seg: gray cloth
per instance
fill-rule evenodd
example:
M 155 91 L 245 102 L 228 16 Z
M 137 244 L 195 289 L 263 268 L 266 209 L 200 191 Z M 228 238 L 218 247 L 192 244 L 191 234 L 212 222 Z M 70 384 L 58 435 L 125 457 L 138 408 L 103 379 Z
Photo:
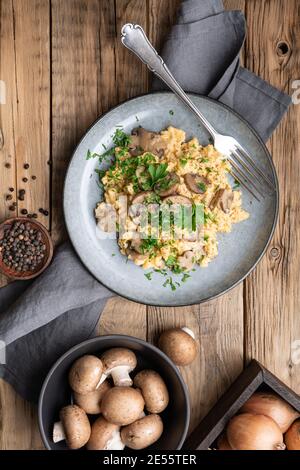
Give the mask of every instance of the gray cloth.
M 84 267 L 68 243 L 57 249 L 53 262 L 47 270 L 33 282 L 15 282 L 0 290 L 0 338 L 5 346 L 6 365 L 0 365 L 0 376 L 10 383 L 21 396 L 30 401 L 37 401 L 42 383 L 49 369 L 58 358 L 70 348 L 94 335 L 96 325 L 107 300 L 113 294 L 93 278 Z M 2 349 L 2 360 L 5 354 Z
M 54 361 L 69 348 L 93 335 L 97 322 L 107 300 L 113 294 L 103 287 L 86 271 L 68 243 L 67 244 L 56 251 L 54 260 L 48 270 L 32 283 L 14 283 L 0 290 L 0 340 L 6 342 L 6 364 L 0 367 L 0 375 L 11 384 L 25 398 L 31 401 L 36 401 L 44 378 Z M 232 107 L 253 125 L 265 141 L 268 138 L 282 117 L 290 103 L 291 99 L 239 65 L 239 54 L 245 35 L 245 21 L 242 13 L 235 11 L 224 11 L 221 0 L 186 0 L 181 6 L 178 22 L 171 31 L 166 41 L 162 54 L 172 72 L 186 90 L 210 96 Z M 161 84 L 156 80 L 153 86 L 157 89 L 161 88 Z
M 169 68 L 184 89 L 188 91 L 208 96 L 229 106 L 246 119 L 263 139 L 267 141 L 287 110 L 291 102 L 291 98 L 246 69 L 240 66 L 239 54 L 244 42 L 246 31 L 245 17 L 241 11 L 225 11 L 221 0 L 187 0 L 182 3 L 177 23 L 172 29 L 166 40 L 161 54 Z M 158 79 L 154 79 L 153 87 L 157 90 L 166 88 Z

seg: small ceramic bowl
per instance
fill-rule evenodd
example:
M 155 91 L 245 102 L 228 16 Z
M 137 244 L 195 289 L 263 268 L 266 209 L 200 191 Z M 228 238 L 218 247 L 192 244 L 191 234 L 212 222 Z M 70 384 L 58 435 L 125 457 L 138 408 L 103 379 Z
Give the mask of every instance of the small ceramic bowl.
M 34 272 L 28 271 L 22 272 L 18 272 L 10 267 L 9 267 L 3 262 L 1 250 L 0 253 L 0 270 L 4 275 L 13 280 L 27 280 L 32 279 L 36 277 L 42 273 L 49 265 L 52 259 L 53 255 L 53 244 L 50 236 L 47 230 L 43 225 L 36 221 L 26 218 L 17 217 L 15 218 L 8 219 L 0 225 L 0 241 L 4 236 L 5 230 L 9 229 L 14 223 L 19 222 L 24 223 L 29 223 L 31 228 L 40 231 L 42 235 L 42 242 L 46 245 L 45 256 L 44 260 L 39 264 L 37 268 Z
M 54 444 L 52 439 L 53 425 L 59 418 L 59 411 L 63 407 L 72 403 L 72 393 L 68 381 L 68 373 L 74 361 L 85 354 L 100 355 L 106 350 L 116 347 L 128 348 L 136 354 L 137 360 L 137 368 L 130 374 L 133 378 L 141 369 L 152 369 L 158 372 L 164 380 L 169 391 L 170 401 L 168 406 L 161 415 L 164 425 L 164 430 L 160 439 L 145 450 L 180 450 L 187 436 L 190 418 L 190 407 L 187 387 L 176 366 L 164 353 L 154 346 L 138 338 L 121 335 L 110 335 L 97 337 L 86 341 L 74 347 L 64 354 L 54 365 L 46 377 L 40 394 L 38 412 L 39 425 L 42 438 L 47 450 L 68 450 L 65 441 Z

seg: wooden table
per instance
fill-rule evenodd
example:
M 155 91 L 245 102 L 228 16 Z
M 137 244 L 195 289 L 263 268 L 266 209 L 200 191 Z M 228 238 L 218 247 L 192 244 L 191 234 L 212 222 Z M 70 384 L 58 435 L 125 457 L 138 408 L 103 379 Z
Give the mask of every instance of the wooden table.
M 6 105 L 0 105 L 0 219 L 21 213 L 22 209 L 38 215 L 38 219 L 49 228 L 56 243 L 65 238 L 62 210 L 62 188 L 65 170 L 74 147 L 89 125 L 100 115 L 116 104 L 148 90 L 150 81 L 148 71 L 121 46 L 119 36 L 121 25 L 130 20 L 144 26 L 155 45 L 159 47 L 175 16 L 178 0 L 0 0 L 0 78 L 6 85 Z M 164 308 L 148 307 L 117 298 L 109 302 L 99 325 L 99 333 L 127 333 L 153 342 L 163 328 L 185 324 L 196 332 L 200 345 L 199 356 L 192 366 L 181 370 L 189 387 L 192 405 L 191 429 L 198 423 L 251 358 L 256 358 L 300 394 L 300 366 L 292 362 L 292 343 L 300 338 L 300 300 L 299 277 L 300 242 L 299 222 L 300 210 L 300 156 L 299 145 L 300 105 L 294 104 L 268 144 L 278 172 L 281 193 L 279 223 L 274 237 L 262 262 L 245 282 L 219 299 L 197 306 L 185 308 Z M 248 24 L 248 35 L 243 52 L 244 65 L 291 95 L 300 77 L 299 57 L 300 39 L 298 0 L 225 0 L 226 8 L 244 10 Z M 0 449 L 43 449 L 37 426 L 36 409 L 16 395 L 10 386 L 1 381 L 0 388 Z M 25 202 L 17 201 L 16 194 L 19 189 L 26 189 Z M 48 210 L 49 216 L 39 214 L 39 207 Z M 14 212 L 9 209 L 15 200 L 18 204 Z M 28 170 L 23 169 L 26 162 L 31 166 Z M 8 194 L 14 197 L 6 201 Z

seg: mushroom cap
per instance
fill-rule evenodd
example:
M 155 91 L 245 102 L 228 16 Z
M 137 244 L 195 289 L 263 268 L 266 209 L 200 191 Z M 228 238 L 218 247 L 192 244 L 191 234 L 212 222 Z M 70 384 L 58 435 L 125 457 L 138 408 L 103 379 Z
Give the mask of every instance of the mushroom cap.
M 148 412 L 156 414 L 156 413 L 160 413 L 168 406 L 169 400 L 169 395 L 168 390 L 164 381 L 160 375 L 156 371 L 150 370 L 143 370 L 136 375 L 134 379 L 134 386 L 141 390 L 143 397 L 145 401 L 145 405 Z
M 111 388 L 104 396 L 102 402 L 102 413 L 106 420 L 120 426 L 124 426 L 132 423 L 138 419 L 143 411 L 145 403 L 141 393 L 133 388 L 124 386 Z
M 121 432 L 121 438 L 125 445 L 130 448 L 136 450 L 140 450 L 145 448 L 151 445 L 157 441 L 161 436 L 163 432 L 163 424 L 162 420 L 159 415 L 155 414 L 151 414 L 146 416 L 123 428 Z
M 156 194 L 152 191 L 144 191 L 139 193 L 133 198 L 133 199 L 131 204 L 134 205 L 143 204 L 146 198 L 150 197 L 151 196 Z
M 176 191 L 180 182 L 180 178 L 175 172 L 171 172 L 167 174 L 167 176 L 155 184 L 154 189 L 157 194 L 162 197 L 165 197 L 173 195 L 177 192 Z
M 124 348 L 113 348 L 106 351 L 101 355 L 101 359 L 103 364 L 103 373 L 106 374 L 114 368 L 121 366 L 128 366 L 128 372 L 132 371 L 137 365 L 137 360 L 134 352 L 128 349 Z
M 74 391 L 73 394 L 74 402 L 84 410 L 88 414 L 92 414 L 92 415 L 101 413 L 101 404 L 104 394 L 112 387 L 106 379 L 97 389 L 93 391 L 86 394 L 80 394 Z
M 81 394 L 85 394 L 95 390 L 100 380 L 103 370 L 103 366 L 101 361 L 98 357 L 91 355 L 85 355 L 75 361 L 70 370 L 69 375 L 69 383 L 71 388 L 76 392 Z
M 89 420 L 84 410 L 76 405 L 69 405 L 61 409 L 60 414 L 60 420 L 62 423 L 64 431 L 66 438 L 66 443 L 70 449 L 78 449 L 84 446 L 88 441 L 90 437 L 91 432 L 91 428 Z
M 212 199 L 209 206 L 212 210 L 217 207 L 217 208 L 221 209 L 224 213 L 229 213 L 233 202 L 234 200 L 234 194 L 232 190 L 230 189 L 220 188 L 216 193 Z
M 177 366 L 185 366 L 193 362 L 197 354 L 197 344 L 194 338 L 189 334 L 180 328 L 175 328 L 164 331 L 161 335 L 158 342 L 159 347 Z
M 108 444 L 113 438 L 116 433 L 119 432 L 120 427 L 116 424 L 110 423 L 101 415 L 92 425 L 90 438 L 86 446 L 88 450 L 107 450 Z
M 192 201 L 188 198 L 184 196 L 178 195 L 172 195 L 174 196 L 169 196 L 164 198 L 163 201 L 165 203 L 173 205 L 178 205 L 183 206 L 188 205 L 192 205 Z
M 188 173 L 184 175 L 184 180 L 186 185 L 191 192 L 198 194 L 203 194 L 206 192 L 208 184 L 210 183 L 208 179 L 203 176 L 201 176 L 197 174 L 192 173 Z

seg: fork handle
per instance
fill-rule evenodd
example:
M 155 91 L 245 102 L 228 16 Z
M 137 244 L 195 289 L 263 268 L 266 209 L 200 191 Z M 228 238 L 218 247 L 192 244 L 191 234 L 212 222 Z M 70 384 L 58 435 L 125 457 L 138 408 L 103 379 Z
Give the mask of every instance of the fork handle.
M 143 63 L 147 65 L 151 72 L 155 74 L 180 98 L 198 118 L 213 138 L 215 137 L 216 131 L 184 91 L 174 77 L 162 59 L 152 45 L 146 35 L 143 29 L 140 25 L 132 24 L 128 23 L 123 26 L 121 33 L 121 40 L 124 46 L 136 54 Z

